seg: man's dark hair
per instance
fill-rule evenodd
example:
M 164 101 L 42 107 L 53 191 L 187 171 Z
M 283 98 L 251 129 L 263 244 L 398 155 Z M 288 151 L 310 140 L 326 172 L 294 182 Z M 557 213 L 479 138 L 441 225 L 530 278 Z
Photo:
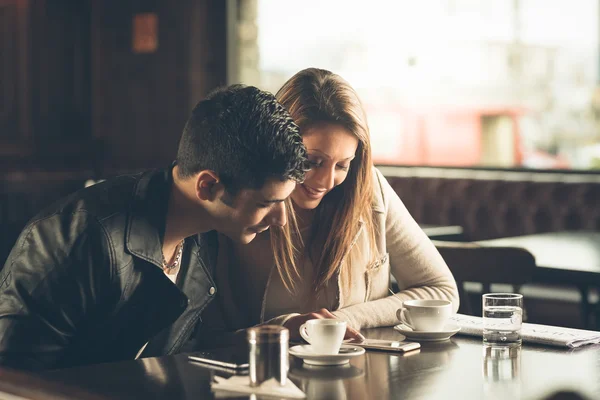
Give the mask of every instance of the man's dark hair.
M 272 94 L 251 86 L 233 85 L 214 91 L 196 105 L 184 129 L 179 145 L 177 160 L 180 178 L 190 177 L 202 170 L 211 170 L 218 174 L 228 192 L 234 194 L 241 189 L 248 188 L 257 189 L 262 187 L 268 178 L 277 178 L 283 181 L 291 179 L 300 182 L 304 180 L 306 161 L 306 150 L 302 142 L 298 126 L 294 123 L 286 109 L 278 102 Z

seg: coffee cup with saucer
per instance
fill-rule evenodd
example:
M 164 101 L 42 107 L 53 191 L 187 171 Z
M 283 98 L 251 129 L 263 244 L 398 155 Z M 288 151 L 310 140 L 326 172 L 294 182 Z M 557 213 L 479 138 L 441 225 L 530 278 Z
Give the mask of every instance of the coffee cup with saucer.
M 348 363 L 351 358 L 365 353 L 364 349 L 357 346 L 347 345 L 341 345 L 346 332 L 346 322 L 335 319 L 313 319 L 308 321 L 300 327 L 299 331 L 303 339 L 307 341 L 310 345 L 302 345 L 294 346 L 289 349 L 289 354 L 303 359 L 304 363 L 312 365 L 340 365 Z
M 452 303 L 447 300 L 408 300 L 403 303 L 403 308 L 397 311 L 397 316 L 402 323 L 393 328 L 404 335 L 408 340 L 423 341 L 434 341 L 447 340 L 461 329 L 454 324 L 449 323 L 449 319 L 452 314 Z

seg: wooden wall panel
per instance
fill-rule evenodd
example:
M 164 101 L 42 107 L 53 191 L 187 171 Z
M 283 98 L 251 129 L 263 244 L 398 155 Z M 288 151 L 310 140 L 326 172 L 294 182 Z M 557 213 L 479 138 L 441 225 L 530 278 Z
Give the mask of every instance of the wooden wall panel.
M 0 155 L 0 172 L 25 168 L 92 169 L 103 175 L 116 172 L 164 165 L 174 158 L 180 134 L 194 104 L 215 87 L 226 83 L 226 2 L 219 0 L 0 0 Z M 157 47 L 155 51 L 141 53 L 134 51 L 132 44 L 132 22 L 135 15 L 145 13 L 155 14 L 157 21 Z
M 0 138 L 4 140 L 14 140 L 18 135 L 18 122 L 19 112 L 17 104 L 17 96 L 18 68 L 15 62 L 17 55 L 16 36 L 18 36 L 16 18 L 16 4 L 0 4 L 0 28 L 1 32 L 0 37 L 0 82 L 2 82 L 0 93 Z
M 32 4 L 32 14 L 31 37 L 33 48 L 31 59 L 32 95 L 32 115 L 34 139 L 39 146 L 62 147 L 71 143 L 85 143 L 91 139 L 90 124 L 90 79 L 89 62 L 90 12 L 88 0 L 73 1 L 69 0 L 34 0 Z
M 21 155 L 26 152 L 27 142 L 31 135 L 30 125 L 28 81 L 28 50 L 29 46 L 28 39 L 28 1 L 8 0 L 0 0 L 0 156 L 13 153 Z
M 77 168 L 89 163 L 91 146 L 90 111 L 89 24 L 89 0 L 74 1 L 68 0 L 0 0 L 0 73 L 1 79 L 0 93 L 0 170 L 26 168 L 33 165 L 39 168 L 68 165 Z
M 214 0 L 182 0 L 175 2 L 166 0 L 138 1 L 107 0 L 92 3 L 92 51 L 93 135 L 105 144 L 107 153 L 103 163 L 109 171 L 116 165 L 126 169 L 157 167 L 167 164 L 175 157 L 179 137 L 193 105 L 210 90 L 225 82 L 226 73 L 225 52 L 225 2 Z M 145 13 L 155 14 L 158 21 L 158 45 L 156 51 L 147 53 L 135 53 L 132 44 L 133 16 Z

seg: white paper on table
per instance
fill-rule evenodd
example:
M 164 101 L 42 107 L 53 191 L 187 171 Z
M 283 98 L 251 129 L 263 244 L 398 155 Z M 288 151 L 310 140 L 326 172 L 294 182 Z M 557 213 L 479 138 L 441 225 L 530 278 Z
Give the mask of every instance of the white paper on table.
M 600 343 L 600 332 L 537 324 L 523 323 L 521 331 L 522 339 L 524 343 L 534 343 L 546 345 L 572 348 L 576 348 L 584 345 Z M 458 334 L 483 337 L 483 319 L 480 317 L 471 316 L 460 314 L 456 314 L 449 319 L 457 324 L 461 329 Z
M 227 393 L 221 392 L 231 392 L 251 394 L 299 399 L 304 399 L 306 396 L 303 391 L 298 388 L 291 380 L 287 379 L 285 386 L 281 386 L 278 381 L 272 378 L 264 382 L 259 387 L 251 387 L 249 384 L 249 376 L 243 376 L 235 375 L 229 378 L 214 376 L 215 382 L 211 383 L 211 388 L 215 393 L 215 397 L 228 397 Z

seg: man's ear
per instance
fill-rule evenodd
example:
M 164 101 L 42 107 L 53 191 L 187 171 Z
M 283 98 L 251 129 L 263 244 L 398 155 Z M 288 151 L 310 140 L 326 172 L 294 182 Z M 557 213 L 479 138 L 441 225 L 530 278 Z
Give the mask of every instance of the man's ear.
M 195 193 L 198 199 L 206 201 L 213 201 L 217 199 L 221 196 L 224 191 L 224 187 L 220 180 L 219 176 L 213 171 L 208 170 L 203 170 L 198 174 L 196 178 Z

